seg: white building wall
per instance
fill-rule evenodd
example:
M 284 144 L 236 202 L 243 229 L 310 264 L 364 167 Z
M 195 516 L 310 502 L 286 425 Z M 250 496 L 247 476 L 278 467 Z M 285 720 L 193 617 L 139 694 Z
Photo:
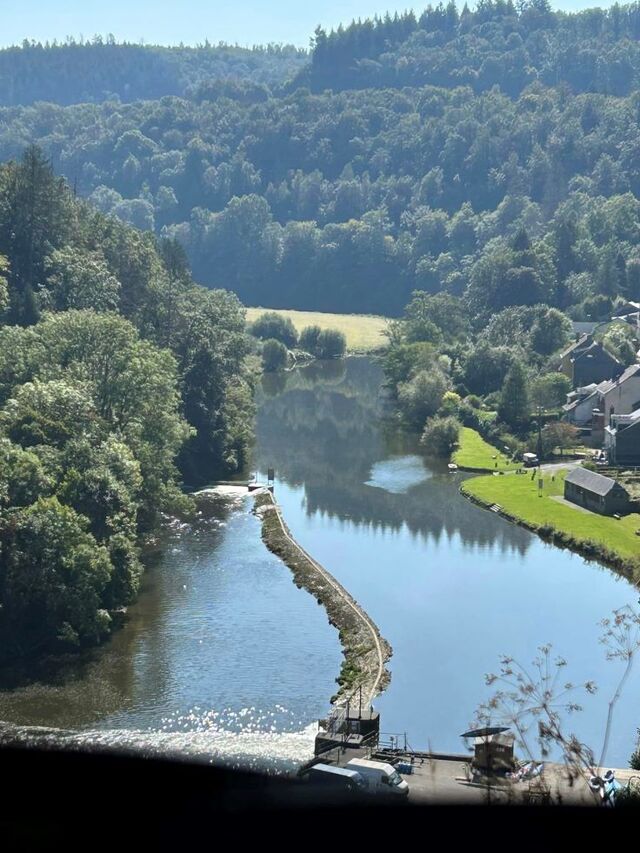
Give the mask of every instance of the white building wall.
M 640 376 L 636 375 L 615 386 L 609 392 L 602 396 L 602 402 L 599 408 L 604 412 L 605 418 L 605 424 L 609 424 L 612 410 L 617 414 L 630 414 L 640 402 Z
M 568 420 L 572 423 L 578 426 L 585 426 L 591 422 L 593 409 L 598 407 L 599 402 L 598 395 L 594 393 L 578 403 L 568 414 Z

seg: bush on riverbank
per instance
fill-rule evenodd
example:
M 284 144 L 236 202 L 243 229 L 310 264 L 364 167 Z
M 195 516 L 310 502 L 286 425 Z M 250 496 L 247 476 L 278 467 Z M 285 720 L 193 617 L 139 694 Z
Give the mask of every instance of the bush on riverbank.
M 276 339 L 269 339 L 264 342 L 262 350 L 262 362 L 263 370 L 268 373 L 282 370 L 287 366 L 288 358 L 288 351 L 285 345 Z
M 279 313 L 271 311 L 272 312 L 265 312 L 258 317 L 250 324 L 249 329 L 250 333 L 255 337 L 261 340 L 266 341 L 273 339 L 278 341 L 288 348 L 294 348 L 298 342 L 298 334 L 290 318 L 286 317 Z
M 461 423 L 454 417 L 435 417 L 428 420 L 423 432 L 420 443 L 426 454 L 447 459 L 458 444 L 459 436 L 461 429 Z

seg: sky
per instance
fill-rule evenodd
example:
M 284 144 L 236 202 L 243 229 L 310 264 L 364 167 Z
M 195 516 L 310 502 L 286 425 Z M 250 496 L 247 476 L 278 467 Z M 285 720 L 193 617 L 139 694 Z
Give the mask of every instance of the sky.
M 413 8 L 420 12 L 429 0 L 415 4 L 390 0 L 306 0 L 224 0 L 0 0 L 0 45 L 20 44 L 25 38 L 41 41 L 74 37 L 113 34 L 117 40 L 140 41 L 158 44 L 198 44 L 208 38 L 213 44 L 222 41 L 250 46 L 272 42 L 288 43 L 307 48 L 316 25 L 321 24 L 328 29 L 356 18 Z M 567 10 L 610 5 L 609 0 L 552 0 L 553 7 Z

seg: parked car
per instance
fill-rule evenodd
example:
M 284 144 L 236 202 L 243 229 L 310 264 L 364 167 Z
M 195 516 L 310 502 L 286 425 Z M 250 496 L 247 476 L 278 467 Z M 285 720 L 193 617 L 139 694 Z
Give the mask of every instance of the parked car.
M 522 459 L 525 467 L 531 468 L 532 467 L 537 467 L 539 464 L 539 460 L 537 455 L 533 453 L 529 452 L 522 453 Z
M 393 766 L 387 763 L 365 759 L 350 759 L 345 768 L 357 771 L 364 779 L 368 793 L 379 795 L 401 796 L 406 797 L 409 792 L 408 784 L 400 775 Z

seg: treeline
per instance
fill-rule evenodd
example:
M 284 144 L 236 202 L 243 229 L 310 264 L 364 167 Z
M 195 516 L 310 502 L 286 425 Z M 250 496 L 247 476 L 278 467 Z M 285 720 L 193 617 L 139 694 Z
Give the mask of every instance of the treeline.
M 28 105 L 41 100 L 62 105 L 109 100 L 128 102 L 143 99 L 156 99 L 171 95 L 192 95 L 197 97 L 201 87 L 208 91 L 217 81 L 225 85 L 232 83 L 248 84 L 266 97 L 269 87 L 281 85 L 294 76 L 308 58 L 306 52 L 291 46 L 272 45 L 250 49 L 224 44 L 212 45 L 207 42 L 199 47 L 166 47 L 116 42 L 111 35 L 105 39 L 98 36 L 89 42 L 70 39 L 63 43 L 44 43 L 24 41 L 23 45 L 0 49 L 0 106 Z
M 195 279 L 206 286 L 232 289 L 248 304 L 324 311 L 369 312 L 398 316 L 415 289 L 466 297 L 480 320 L 504 307 L 541 302 L 561 309 L 578 321 L 606 318 L 615 297 L 640 298 L 640 231 L 636 226 L 640 188 L 640 99 L 635 89 L 627 95 L 572 92 L 573 84 L 539 75 L 516 95 L 507 86 L 512 74 L 480 95 L 473 81 L 442 79 L 443 86 L 417 85 L 312 94 L 305 86 L 273 94 L 252 83 L 224 80 L 205 84 L 190 98 L 167 97 L 128 104 L 112 102 L 63 107 L 45 103 L 0 109 L 0 160 L 18 157 L 31 140 L 39 141 L 59 174 L 104 212 L 159 235 L 179 240 L 187 251 Z M 630 44 L 637 6 L 568 15 L 550 12 L 540 5 L 525 5 L 513 20 L 543 46 L 557 38 L 555 57 L 566 47 L 572 60 L 581 52 L 566 35 L 572 27 L 582 40 L 590 33 L 600 69 L 608 50 Z M 458 30 L 471 13 L 478 44 L 464 48 L 471 57 L 500 42 L 494 27 L 506 27 L 514 15 L 509 4 L 488 3 L 458 17 Z M 455 17 L 450 6 L 427 10 L 412 30 L 411 15 L 374 22 L 372 34 L 395 28 L 399 34 L 382 40 L 405 45 L 441 22 Z M 355 43 L 370 26 L 362 24 L 334 33 L 336 46 Z M 448 42 L 439 39 L 433 50 L 444 57 Z M 549 30 L 534 26 L 534 20 L 554 22 Z M 635 77 L 624 74 L 633 88 Z
M 181 493 L 180 484 L 234 471 L 243 464 L 252 431 L 252 377 L 245 362 L 249 346 L 244 330 L 244 310 L 234 295 L 221 291 L 207 291 L 193 284 L 181 246 L 136 231 L 78 201 L 36 148 L 29 148 L 21 161 L 0 167 L 0 662 L 96 642 L 109 633 L 113 612 L 132 601 L 141 575 L 140 536 L 154 527 L 164 512 L 190 511 L 190 502 Z
M 328 33 L 320 27 L 316 30 L 311 63 L 300 72 L 295 84 L 309 86 L 312 90 L 433 85 L 449 87 L 469 85 L 478 93 L 497 85 L 514 98 L 533 81 L 552 86 L 565 83 L 575 92 L 597 92 L 625 96 L 637 87 L 640 69 L 640 4 L 621 5 L 616 3 L 606 10 L 595 8 L 575 13 L 553 12 L 548 0 L 525 0 L 515 4 L 510 0 L 480 0 L 471 11 L 466 3 L 461 9 L 452 1 L 429 6 L 418 17 L 412 12 L 358 21 Z
M 414 289 L 470 295 L 483 313 L 539 299 L 568 311 L 578 320 L 605 317 L 610 296 L 639 297 L 637 199 L 640 194 L 640 105 L 637 92 L 625 98 L 591 94 L 575 96 L 534 83 L 516 101 L 496 91 L 477 96 L 471 88 L 443 89 L 370 90 L 312 95 L 307 91 L 252 104 L 224 96 L 200 103 L 174 98 L 128 105 L 37 106 L 0 110 L 0 158 L 17 157 L 31 138 L 39 140 L 57 170 L 100 209 L 135 225 L 179 240 L 187 250 L 196 280 L 209 286 L 232 288 L 247 304 L 328 311 L 365 312 L 399 315 Z M 523 228 L 531 245 L 528 257 L 513 257 L 513 240 Z

